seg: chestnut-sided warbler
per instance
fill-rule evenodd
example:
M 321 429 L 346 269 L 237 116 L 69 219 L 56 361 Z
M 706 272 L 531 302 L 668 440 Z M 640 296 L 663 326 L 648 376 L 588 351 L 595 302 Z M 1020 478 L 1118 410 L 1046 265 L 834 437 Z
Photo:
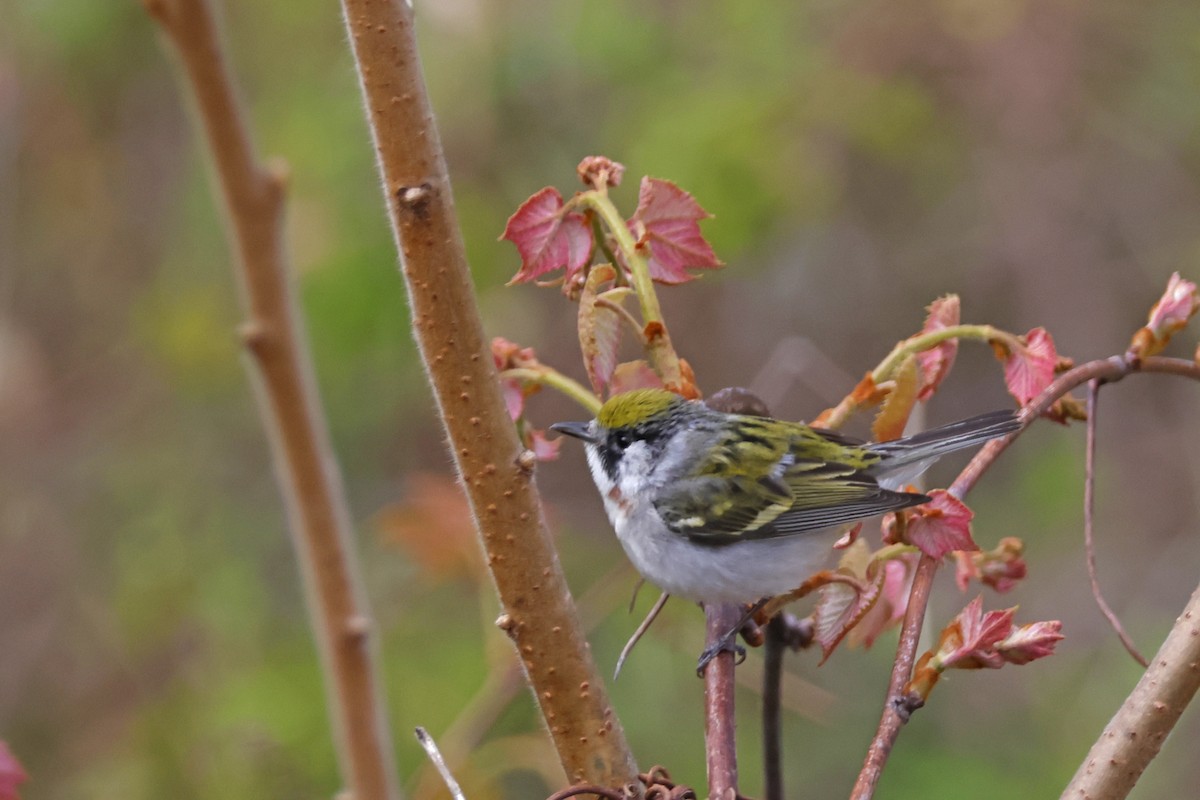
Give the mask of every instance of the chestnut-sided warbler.
M 794 422 L 725 413 L 660 389 L 641 389 L 609 398 L 593 421 L 558 423 L 550 428 L 584 441 L 590 470 L 619 541 L 641 575 L 671 595 L 709 603 L 747 603 L 793 591 L 827 562 L 840 525 L 929 501 L 929 496 L 900 489 L 943 455 L 1012 432 L 1020 426 L 1013 411 L 993 412 L 888 443 L 864 443 L 843 435 Z

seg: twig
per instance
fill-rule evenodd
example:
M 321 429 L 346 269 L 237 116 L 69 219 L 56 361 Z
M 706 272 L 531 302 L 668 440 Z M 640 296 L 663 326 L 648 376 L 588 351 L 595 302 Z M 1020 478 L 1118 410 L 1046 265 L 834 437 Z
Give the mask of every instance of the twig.
M 764 800 L 784 800 L 782 753 L 782 733 L 781 692 L 783 657 L 785 649 L 784 615 L 780 613 L 770 620 L 766 627 L 762 689 L 762 729 L 764 772 Z
M 624 663 L 634 647 L 655 620 L 670 597 L 669 593 L 663 592 L 622 649 L 617 660 L 613 675 L 614 681 L 618 678 Z
M 640 790 L 635 763 L 592 657 L 545 522 L 533 478 L 533 456 L 523 452 L 503 403 L 488 343 L 485 339 L 454 209 L 444 155 L 421 74 L 411 5 L 400 0 L 341 0 L 343 8 L 409 298 L 415 338 L 431 384 L 504 611 L 498 624 L 512 638 L 569 781 Z
M 1139 682 L 1100 736 L 1061 796 L 1062 800 L 1120 800 L 1127 796 L 1148 764 L 1158 753 L 1164 741 L 1200 687 L 1200 591 L 1197 589 Z
M 737 796 L 738 771 L 737 767 L 734 706 L 735 700 L 735 653 L 723 649 L 710 660 L 704 670 L 705 690 L 705 733 L 709 797 L 715 800 L 734 800 Z M 706 647 L 719 642 L 737 624 L 743 613 L 739 606 L 732 604 L 712 604 L 705 606 L 706 624 Z
M 588 794 L 608 800 L 625 800 L 625 795 L 617 791 L 601 786 L 586 784 L 576 784 L 556 792 L 548 797 L 547 800 L 566 800 L 570 798 Z
M 178 55 L 204 129 L 237 253 L 249 317 L 240 330 L 256 379 L 259 410 L 269 432 L 273 460 L 285 500 L 293 544 L 300 564 L 308 608 L 321 656 L 327 698 L 342 776 L 357 800 L 381 800 L 399 797 L 386 706 L 377 676 L 369 610 L 357 572 L 345 494 L 318 395 L 299 310 L 295 304 L 282 237 L 285 180 L 282 168 L 266 168 L 257 160 L 208 0 L 146 0 L 146 8 L 161 26 Z
M 415 735 L 418 741 L 426 751 L 429 758 L 437 770 L 454 800 L 465 800 L 462 790 L 447 766 L 434 740 L 423 727 L 417 726 L 415 730 Z
M 1019 417 L 1025 425 L 1022 429 L 1005 437 L 988 442 L 974 457 L 951 485 L 949 492 L 960 499 L 966 495 L 995 461 L 1034 419 L 1050 409 L 1054 402 L 1079 386 L 1093 380 L 1114 382 L 1134 373 L 1170 374 L 1200 380 L 1200 364 L 1180 359 L 1157 357 L 1135 360 L 1120 355 L 1085 363 L 1062 374 L 1020 411 Z M 896 737 L 913 706 L 912 699 L 904 696 L 904 687 L 910 677 L 919 641 L 919 633 L 937 563 L 922 555 L 915 574 L 888 693 L 880 723 L 851 796 L 853 800 L 865 800 L 872 796 Z
M 1084 519 L 1085 554 L 1091 590 L 1096 603 L 1128 652 L 1144 668 L 1150 664 L 1139 651 L 1117 616 L 1103 597 L 1098 577 L 1094 539 L 1094 511 L 1095 461 L 1098 394 L 1100 381 L 1093 379 L 1088 385 L 1085 463 Z
M 897 653 L 889 682 L 887 696 L 878 730 L 870 746 L 862 768 L 851 794 L 852 800 L 865 800 L 872 797 L 900 729 L 907 722 L 911 709 L 904 699 L 904 688 L 911 677 L 933 578 L 939 562 L 922 554 L 917 566 L 897 648 Z
M 762 723 L 764 766 L 764 792 L 766 800 L 783 800 L 785 793 L 783 783 L 782 738 L 783 670 L 783 657 L 785 649 L 797 650 L 810 646 L 813 640 L 814 630 L 811 618 L 800 621 L 787 612 L 781 612 L 770 618 L 765 630 L 764 665 L 761 685 L 762 699 Z

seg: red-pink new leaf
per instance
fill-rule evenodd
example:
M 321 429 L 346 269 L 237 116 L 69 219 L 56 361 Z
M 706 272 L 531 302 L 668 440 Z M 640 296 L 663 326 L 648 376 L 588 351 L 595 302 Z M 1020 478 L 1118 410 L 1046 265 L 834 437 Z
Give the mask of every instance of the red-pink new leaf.
M 920 554 L 910 552 L 886 561 L 881 565 L 882 577 L 880 597 L 849 633 L 849 642 L 851 646 L 859 644 L 869 648 L 880 634 L 896 625 L 904 616 L 906 612 L 916 561 Z
M 547 439 L 545 430 L 529 427 L 526 435 L 522 437 L 523 442 L 528 449 L 532 451 L 538 461 L 552 461 L 557 459 L 563 439 L 561 436 L 554 439 Z
M 961 591 L 966 591 L 969 581 L 975 579 L 1001 593 L 1009 592 L 1027 573 L 1027 565 L 1023 557 L 1023 543 L 1018 537 L 1004 537 L 995 549 L 984 552 L 964 552 L 960 551 L 956 553 L 956 581 Z
M 1200 308 L 1200 294 L 1195 283 L 1184 280 L 1177 271 L 1171 277 L 1164 293 L 1151 310 L 1147 324 L 1136 332 L 1130 346 L 1130 353 L 1139 357 L 1147 357 L 1157 354 L 1165 348 L 1173 334 L 1184 328 L 1188 321 Z
M 1007 389 L 1023 406 L 1043 391 L 1053 380 L 1058 361 L 1058 357 L 1052 337 L 1044 328 L 1038 327 L 1025 334 L 1023 348 L 1008 353 L 1005 362 L 1005 377 Z
M 917 353 L 921 376 L 921 381 L 917 399 L 925 402 L 932 396 L 951 369 L 956 357 L 958 346 L 958 339 L 948 339 L 930 349 Z M 960 321 L 960 300 L 957 295 L 951 294 L 937 299 L 928 308 L 928 314 L 921 333 L 926 334 L 958 325 Z
M 521 268 L 508 284 L 532 281 L 558 269 L 565 268 L 568 280 L 586 265 L 593 244 L 592 231 L 583 215 L 576 213 L 563 213 L 563 199 L 554 187 L 546 187 L 527 199 L 509 219 L 501 239 L 512 241 L 517 248 L 522 260 Z
M 667 284 L 683 283 L 694 278 L 687 269 L 712 269 L 724 266 L 700 232 L 699 221 L 710 216 L 690 194 L 668 181 L 644 177 L 640 187 L 638 208 L 629 223 L 630 229 L 637 238 L 637 247 L 647 257 L 650 273 L 654 280 Z
M 1165 292 L 1150 313 L 1147 326 L 1159 339 L 1166 339 L 1184 327 L 1190 317 L 1200 310 L 1200 294 L 1195 283 L 1185 280 L 1177 272 L 1172 274 Z
M 640 359 L 634 361 L 618 364 L 614 370 L 609 384 L 610 396 L 641 388 L 663 388 L 662 380 L 646 361 Z
M 28 776 L 5 742 L 0 739 L 0 800 L 19 800 L 18 786 L 28 780 Z
M 984 613 L 982 609 L 982 595 L 975 598 L 942 632 L 934 661 L 939 671 L 951 668 L 967 669 L 1000 668 L 1005 660 L 995 649 L 1012 631 L 1012 622 L 1016 609 L 996 610 Z
M 604 264 L 592 267 L 580 296 L 578 318 L 578 333 L 584 363 L 595 394 L 602 395 L 616 368 L 622 321 L 618 312 L 600 303 L 601 299 L 618 306 L 633 290 L 628 287 L 617 287 L 601 293 L 599 288 L 615 279 L 616 271 L 612 266 Z
M 1061 632 L 1061 622 L 1056 620 L 1038 622 L 1024 625 L 1011 632 L 1007 637 L 996 646 L 997 651 L 1007 662 L 1020 665 L 1053 654 L 1057 642 L 1064 638 Z
M 532 348 L 525 348 L 502 337 L 494 337 L 491 343 L 491 347 L 494 363 L 498 371 L 517 368 L 538 369 L 542 366 Z M 502 393 L 510 418 L 515 421 L 522 416 L 526 398 L 540 389 L 537 384 L 523 380 L 506 378 L 500 380 Z
M 814 639 L 822 648 L 822 663 L 827 660 L 837 646 L 852 628 L 856 626 L 871 609 L 879 599 L 883 581 L 882 574 L 874 581 L 866 584 L 861 593 L 852 586 L 841 582 L 831 582 L 822 586 L 814 612 Z
M 906 533 L 909 542 L 931 558 L 939 559 L 956 550 L 979 550 L 971 535 L 970 524 L 974 514 L 963 502 L 944 490 L 934 490 L 928 493 L 932 500 L 910 512 Z

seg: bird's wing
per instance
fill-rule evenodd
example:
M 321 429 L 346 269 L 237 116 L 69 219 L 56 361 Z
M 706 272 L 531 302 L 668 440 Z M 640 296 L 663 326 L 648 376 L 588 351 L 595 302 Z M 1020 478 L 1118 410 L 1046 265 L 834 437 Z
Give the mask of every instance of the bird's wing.
M 928 500 L 924 495 L 897 493 L 880 488 L 874 478 L 853 466 L 803 456 L 811 452 L 811 443 L 799 440 L 771 454 L 773 461 L 763 464 L 764 452 L 731 449 L 720 454 L 720 464 L 701 464 L 696 473 L 661 489 L 654 506 L 669 529 L 699 542 L 721 543 L 731 541 L 793 535 L 857 520 Z M 745 463 L 748 458 L 758 459 L 753 465 Z

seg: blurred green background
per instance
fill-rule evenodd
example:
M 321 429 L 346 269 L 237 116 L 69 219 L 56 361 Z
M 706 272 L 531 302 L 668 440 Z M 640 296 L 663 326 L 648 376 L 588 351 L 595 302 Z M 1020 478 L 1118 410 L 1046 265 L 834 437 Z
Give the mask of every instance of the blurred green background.
M 631 214 L 640 174 L 674 179 L 717 216 L 704 230 L 729 268 L 661 296 L 677 343 L 707 392 L 732 383 L 756 387 L 782 417 L 813 417 L 922 322 L 924 305 L 944 291 L 962 295 L 964 318 L 1020 332 L 1044 324 L 1065 354 L 1082 360 L 1120 352 L 1173 271 L 1200 277 L 1200 7 L 1191 1 L 923 0 L 913 3 L 558 2 L 419 1 L 421 49 L 488 332 L 536 346 L 543 359 L 582 379 L 570 306 L 553 290 L 502 286 L 518 267 L 514 249 L 495 240 L 520 200 L 549 183 L 571 192 L 579 158 L 602 152 L 630 168 L 616 199 Z M 135 1 L 38 0 L 5 4 L 0 49 L 0 731 L 32 776 L 26 798 L 329 797 L 339 788 L 314 653 L 276 486 L 233 330 L 241 318 L 229 254 L 198 141 L 158 34 Z M 261 149 L 291 164 L 288 233 L 325 403 L 350 494 L 369 591 L 382 634 L 383 668 L 401 772 L 410 789 L 428 778 L 413 726 L 473 752 L 457 770 L 472 799 L 544 796 L 560 782 L 527 693 L 508 676 L 509 654 L 451 480 L 439 426 L 408 330 L 406 307 L 337 3 L 295 0 L 228 4 L 222 15 Z M 1081 545 L 1082 429 L 1042 424 L 1021 440 L 975 495 L 976 537 L 986 548 L 1007 534 L 1025 538 L 1031 576 L 1013 595 L 985 598 L 989 608 L 1021 603 L 1020 619 L 1061 618 L 1067 638 L 1054 658 L 1023 668 L 951 676 L 901 736 L 879 797 L 1055 797 L 1139 672 L 1104 623 L 1088 592 Z M 1143 649 L 1152 653 L 1198 581 L 1196 388 L 1178 380 L 1138 377 L 1104 392 L 1100 430 L 1098 555 L 1106 593 Z M 785 749 L 792 797 L 846 795 L 877 721 L 895 634 L 868 652 L 842 651 L 820 670 L 812 653 L 790 658 Z M 677 779 L 703 787 L 701 687 L 691 670 L 703 636 L 699 612 L 677 602 L 642 644 L 611 691 L 641 764 L 666 763 Z M 645 591 L 633 618 L 623 611 L 635 581 L 608 529 L 579 452 L 572 448 L 540 478 L 572 584 L 595 623 L 592 648 L 605 673 L 652 598 Z M 930 424 L 1007 403 L 996 362 L 984 347 L 963 345 L 955 371 L 927 411 Z M 1190 711 L 1134 794 L 1141 798 L 1192 796 L 1200 771 L 1192 746 L 1200 728 Z M 756 693 L 740 695 L 743 792 L 761 793 Z M 929 616 L 939 627 L 966 602 L 945 571 Z M 581 415 L 564 400 L 539 394 L 530 411 L 542 423 Z M 1194 331 L 1170 351 L 1190 355 Z

